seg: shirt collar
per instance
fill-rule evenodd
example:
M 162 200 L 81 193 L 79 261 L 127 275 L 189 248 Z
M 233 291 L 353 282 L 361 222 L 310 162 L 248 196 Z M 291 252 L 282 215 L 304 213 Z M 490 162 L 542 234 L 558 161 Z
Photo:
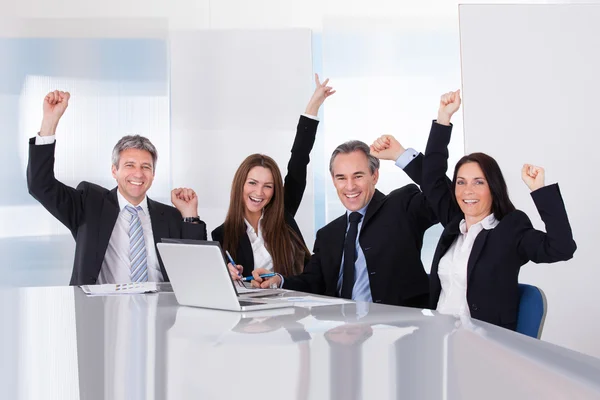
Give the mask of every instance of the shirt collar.
M 490 230 L 495 228 L 499 223 L 499 222 L 495 217 L 493 213 L 486 217 L 482 220 L 472 226 L 471 228 L 475 227 L 473 226 L 481 225 L 481 229 L 483 229 Z M 463 218 L 459 225 L 460 231 L 463 234 L 467 233 L 467 231 L 466 222 Z
M 125 198 L 120 192 L 118 188 L 117 189 L 117 194 L 120 211 L 123 211 L 124 207 L 128 205 L 135 208 L 137 206 L 134 206 L 128 202 Z M 148 208 L 147 196 L 145 196 L 141 203 L 138 206 L 142 207 L 142 212 L 143 210 L 144 215 L 149 215 Z
M 260 231 L 260 226 L 263 218 L 264 216 L 264 208 L 261 213 L 261 217 L 259 218 L 258 225 Z M 247 229 L 249 228 L 253 229 L 252 225 L 250 224 L 248 220 L 244 217 L 244 221 L 247 227 Z
M 363 217 L 364 218 L 367 209 L 370 203 L 370 200 L 364 207 L 359 210 L 357 210 Z M 348 221 L 350 214 L 354 211 L 351 211 L 347 209 L 346 216 L 347 214 L 347 221 Z M 362 223 L 362 220 L 361 221 Z

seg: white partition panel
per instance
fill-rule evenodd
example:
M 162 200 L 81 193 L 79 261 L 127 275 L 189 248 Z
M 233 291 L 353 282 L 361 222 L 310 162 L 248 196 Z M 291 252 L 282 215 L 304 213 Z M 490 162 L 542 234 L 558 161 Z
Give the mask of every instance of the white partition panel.
M 171 86 L 172 180 L 174 187 L 185 186 L 194 188 L 198 192 L 201 218 L 207 222 L 209 232 L 223 222 L 228 208 L 231 184 L 235 172 L 244 158 L 253 153 L 263 153 L 274 158 L 285 176 L 299 116 L 303 113 L 313 90 L 310 31 L 306 29 L 287 29 L 262 31 L 238 30 L 174 32 L 171 36 Z M 309 165 L 307 186 L 301 206 L 296 218 L 307 244 L 312 247 L 314 233 L 312 172 Z
M 537 229 L 545 229 L 519 173 L 524 162 L 546 167 L 546 183 L 559 182 L 579 250 L 571 261 L 548 265 L 525 265 L 520 275 L 520 281 L 537 285 L 545 291 L 549 305 L 543 339 L 592 355 L 600 356 L 598 337 L 600 333 L 600 304 L 597 300 L 597 287 L 600 280 L 600 270 L 596 252 L 598 239 L 600 191 L 596 186 L 595 160 L 600 143 L 597 118 L 600 107 L 600 80 L 597 75 L 600 70 L 600 5 L 462 5 L 460 9 L 465 145 L 467 152 L 484 151 L 496 158 L 503 170 L 514 205 L 528 214 Z

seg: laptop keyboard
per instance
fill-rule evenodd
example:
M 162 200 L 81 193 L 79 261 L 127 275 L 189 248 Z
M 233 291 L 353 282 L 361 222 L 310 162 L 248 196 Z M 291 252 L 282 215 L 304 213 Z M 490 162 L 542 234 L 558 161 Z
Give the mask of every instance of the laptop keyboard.
M 240 306 L 252 306 L 256 305 L 267 304 L 263 302 L 245 301 L 240 300 L 239 302 Z

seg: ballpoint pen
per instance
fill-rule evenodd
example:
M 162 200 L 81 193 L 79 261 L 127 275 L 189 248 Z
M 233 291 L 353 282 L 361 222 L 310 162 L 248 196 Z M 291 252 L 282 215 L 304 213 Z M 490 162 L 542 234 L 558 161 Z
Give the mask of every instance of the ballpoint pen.
M 267 278 L 272 277 L 276 275 L 276 273 L 270 273 L 266 274 L 260 274 L 259 277 L 263 278 Z M 249 276 L 247 277 L 242 278 L 242 281 L 249 282 L 255 279 L 254 278 L 253 276 Z
M 228 258 L 230 263 L 235 267 L 237 266 L 229 252 L 227 250 L 225 251 L 227 258 Z M 242 277 L 242 276 L 240 272 L 238 270 L 238 275 L 241 279 Z M 241 282 L 240 283 L 239 281 L 240 285 L 242 285 Z

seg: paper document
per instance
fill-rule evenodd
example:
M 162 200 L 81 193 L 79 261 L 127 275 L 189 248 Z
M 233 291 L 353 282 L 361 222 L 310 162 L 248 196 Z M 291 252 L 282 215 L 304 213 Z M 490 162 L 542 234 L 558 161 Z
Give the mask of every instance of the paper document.
M 286 301 L 292 303 L 296 307 L 302 307 L 306 308 L 331 305 L 351 303 L 351 301 L 344 299 L 329 297 L 322 297 L 312 296 L 308 296 L 290 297 L 282 297 L 277 300 L 280 301 Z
M 89 296 L 104 296 L 109 295 L 130 294 L 151 293 L 158 292 L 158 288 L 156 282 L 142 282 L 138 283 L 114 284 L 90 285 L 83 285 L 79 287 Z
M 256 288 L 242 287 L 236 286 L 236 290 L 241 297 L 248 298 L 271 296 L 282 294 L 289 291 L 285 289 L 270 289 L 268 288 L 264 289 Z

